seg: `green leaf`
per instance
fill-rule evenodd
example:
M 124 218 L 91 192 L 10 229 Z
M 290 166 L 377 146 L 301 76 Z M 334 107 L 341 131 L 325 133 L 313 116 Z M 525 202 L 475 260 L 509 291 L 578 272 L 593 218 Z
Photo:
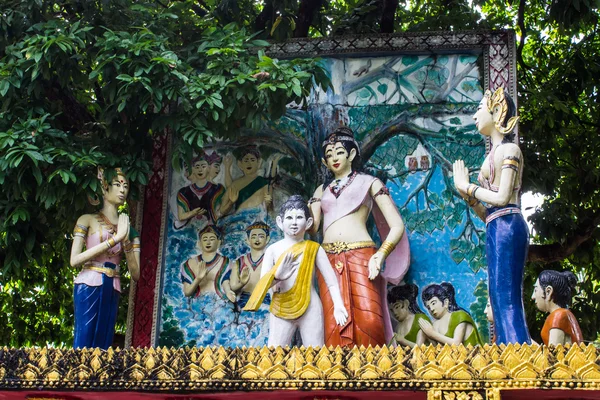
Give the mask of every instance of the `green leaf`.
M 0 81 L 0 96 L 4 97 L 7 93 L 9 88 L 9 84 L 8 80 L 4 80 Z

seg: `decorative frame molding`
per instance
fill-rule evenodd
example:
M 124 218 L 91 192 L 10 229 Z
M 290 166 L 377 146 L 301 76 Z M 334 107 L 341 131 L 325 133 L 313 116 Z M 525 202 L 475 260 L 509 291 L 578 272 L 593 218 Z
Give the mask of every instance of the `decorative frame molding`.
M 495 89 L 502 86 L 516 99 L 517 88 L 516 81 L 516 56 L 515 33 L 511 29 L 497 31 L 475 31 L 404 33 L 382 35 L 358 36 L 344 36 L 328 38 L 302 39 L 294 39 L 271 45 L 267 54 L 273 57 L 283 58 L 304 57 L 350 57 L 395 55 L 402 54 L 455 54 L 460 53 L 481 54 L 483 59 L 483 81 L 484 89 Z M 153 154 L 154 165 L 152 177 L 145 190 L 144 214 L 141 239 L 142 243 L 142 264 L 140 280 L 135 287 L 135 301 L 129 311 L 133 318 L 133 328 L 128 327 L 127 344 L 136 347 L 156 346 L 158 337 L 157 328 L 161 296 L 160 279 L 162 271 L 163 235 L 165 231 L 168 183 L 170 158 L 169 152 L 170 138 L 168 133 L 156 137 Z M 485 145 L 489 152 L 489 140 Z

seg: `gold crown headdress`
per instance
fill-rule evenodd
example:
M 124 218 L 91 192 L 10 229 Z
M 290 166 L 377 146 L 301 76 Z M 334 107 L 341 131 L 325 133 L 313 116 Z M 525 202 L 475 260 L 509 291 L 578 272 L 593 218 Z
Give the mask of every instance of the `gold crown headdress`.
M 268 236 L 270 233 L 270 226 L 265 223 L 266 222 L 260 221 L 255 221 L 244 230 L 249 234 L 252 230 L 257 229 L 261 229 L 265 231 Z
M 206 226 L 203 229 L 198 231 L 198 238 L 200 239 L 204 234 L 209 233 L 213 233 L 218 238 L 216 239 L 222 240 L 222 231 L 217 227 L 213 225 L 210 224 Z
M 499 106 L 499 115 L 495 123 L 495 127 L 503 134 L 506 135 L 512 132 L 518 121 L 519 117 L 517 116 L 512 117 L 506 122 L 506 126 L 502 126 L 502 124 L 505 120 L 508 110 L 508 103 L 505 97 L 504 87 L 498 87 L 493 93 L 489 90 L 486 90 L 484 96 L 487 100 L 487 104 L 488 110 L 493 114 L 494 107 Z

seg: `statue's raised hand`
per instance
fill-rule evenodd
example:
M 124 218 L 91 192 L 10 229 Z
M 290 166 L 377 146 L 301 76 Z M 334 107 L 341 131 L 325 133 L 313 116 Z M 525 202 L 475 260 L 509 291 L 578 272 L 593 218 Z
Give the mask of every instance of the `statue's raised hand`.
M 287 253 L 281 263 L 277 269 L 274 276 L 275 280 L 281 281 L 289 279 L 298 268 L 300 263 L 296 260 L 298 256 L 295 256 L 291 253 Z
M 115 236 L 114 237 L 115 242 L 120 242 L 124 240 L 127 236 L 129 231 L 129 226 L 130 224 L 128 215 L 124 214 L 120 214 L 119 217 L 117 227 L 117 232 Z
M 459 192 L 466 192 L 469 185 L 469 170 L 465 165 L 463 160 L 458 160 L 453 163 L 453 176 L 454 184 L 456 188 Z

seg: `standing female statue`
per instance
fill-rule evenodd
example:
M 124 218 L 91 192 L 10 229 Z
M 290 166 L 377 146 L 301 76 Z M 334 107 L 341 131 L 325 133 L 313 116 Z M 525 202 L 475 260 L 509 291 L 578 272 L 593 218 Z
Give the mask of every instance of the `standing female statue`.
M 487 233 L 486 247 L 489 281 L 489 290 L 495 325 L 496 343 L 532 343 L 526 323 L 523 305 L 523 276 L 529 240 L 528 228 L 519 208 L 519 194 L 523 169 L 523 156 L 518 146 L 511 141 L 510 135 L 518 120 L 514 103 L 501 87 L 493 93 L 486 92 L 473 118 L 480 133 L 491 138 L 492 148 L 482 166 L 478 179 L 479 185 L 469 184 L 469 172 L 462 160 L 456 161 L 453 166 L 454 182 L 456 188 L 482 220 L 486 221 Z M 485 202 L 489 208 L 484 207 L 480 202 Z
M 130 225 L 128 215 L 118 213 L 118 207 L 124 204 L 129 190 L 129 182 L 120 169 L 114 169 L 113 179 L 107 180 L 103 171 L 99 170 L 99 178 L 101 182 L 103 197 L 102 208 L 98 213 L 82 215 L 77 221 L 71 252 L 70 262 L 73 267 L 83 265 L 82 269 L 75 279 L 74 295 L 75 323 L 74 348 L 98 347 L 106 349 L 112 345 L 118 307 L 118 302 L 121 290 L 119 265 L 123 254 L 125 254 L 128 269 L 133 280 L 138 281 L 140 274 L 140 246 L 139 235 Z
M 319 288 L 325 316 L 325 342 L 326 346 L 383 345 L 389 342 L 393 335 L 386 294 L 387 281 L 398 284 L 407 271 L 410 257 L 403 221 L 385 185 L 378 178 L 358 172 L 360 161 L 360 151 L 351 129 L 347 127 L 339 127 L 322 144 L 323 162 L 333 176 L 317 189 L 309 202 L 316 230 L 319 226 L 323 215 L 323 246 L 336 273 L 345 307 L 350 313 L 346 323 L 341 326 L 337 325 L 333 316 L 334 306 L 323 278 L 319 276 Z M 367 229 L 367 220 L 372 210 L 383 242 L 378 250 Z M 383 263 L 387 259 L 387 266 L 382 273 Z

